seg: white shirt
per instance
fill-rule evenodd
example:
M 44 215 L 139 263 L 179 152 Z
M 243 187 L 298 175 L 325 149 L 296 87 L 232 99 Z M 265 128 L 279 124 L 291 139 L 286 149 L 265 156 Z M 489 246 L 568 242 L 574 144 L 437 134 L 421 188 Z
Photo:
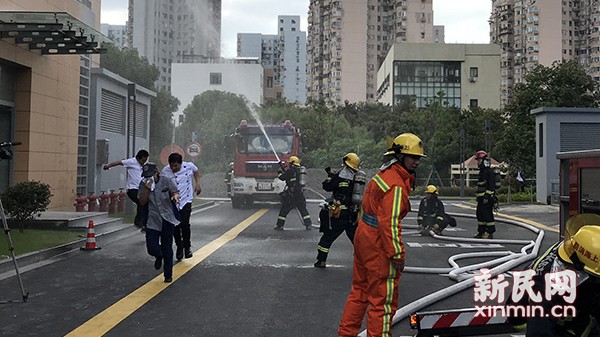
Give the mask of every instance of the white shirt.
M 194 173 L 199 171 L 197 167 L 194 163 L 183 161 L 181 167 L 181 168 L 178 172 L 174 173 L 169 166 L 165 166 L 161 172 L 162 176 L 171 178 L 178 188 L 180 200 L 177 208 L 181 209 L 188 203 L 192 203 L 194 194 L 193 181 Z
M 140 183 L 142 179 L 142 167 L 139 163 L 135 157 L 127 159 L 120 161 L 126 169 L 127 173 L 127 177 L 126 188 L 127 190 L 134 189 L 138 189 Z

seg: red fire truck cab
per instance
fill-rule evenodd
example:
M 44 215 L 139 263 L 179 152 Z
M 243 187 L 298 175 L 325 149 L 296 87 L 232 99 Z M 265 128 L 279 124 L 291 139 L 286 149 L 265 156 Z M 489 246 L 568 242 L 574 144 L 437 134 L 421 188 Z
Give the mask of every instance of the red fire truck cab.
M 234 164 L 230 182 L 231 186 L 230 193 L 233 208 L 238 208 L 258 200 L 279 201 L 279 195 L 285 187 L 285 183 L 277 178 L 277 171 L 280 167 L 279 161 L 287 162 L 292 155 L 299 155 L 301 147 L 301 134 L 299 129 L 293 126 L 292 122 L 288 120 L 278 125 L 252 125 L 242 119 L 233 136 L 235 143 Z

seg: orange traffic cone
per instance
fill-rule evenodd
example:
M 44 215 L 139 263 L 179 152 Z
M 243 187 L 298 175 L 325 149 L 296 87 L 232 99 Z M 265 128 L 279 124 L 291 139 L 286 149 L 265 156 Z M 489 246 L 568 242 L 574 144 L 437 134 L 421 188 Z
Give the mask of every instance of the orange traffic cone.
M 88 229 L 85 247 L 81 247 L 81 250 L 93 250 L 102 249 L 99 247 L 97 247 L 95 238 L 94 225 L 93 220 L 89 219 Z

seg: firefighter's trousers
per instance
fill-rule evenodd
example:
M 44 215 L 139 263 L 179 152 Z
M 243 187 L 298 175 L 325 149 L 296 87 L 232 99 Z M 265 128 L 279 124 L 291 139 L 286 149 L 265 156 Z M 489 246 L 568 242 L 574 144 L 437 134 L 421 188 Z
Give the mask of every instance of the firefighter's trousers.
M 302 193 L 288 193 L 284 192 L 281 196 L 281 206 L 278 217 L 276 225 L 282 227 L 284 226 L 287 215 L 292 209 L 297 208 L 301 215 L 305 226 L 309 226 L 313 224 L 312 223 L 309 213 L 306 207 L 306 199 Z
M 329 219 L 329 226 L 323 230 L 323 235 L 319 241 L 317 249 L 318 251 L 317 260 L 322 261 L 326 261 L 329 250 L 335 240 L 345 231 L 348 238 L 353 242 L 356 229 L 356 226 L 352 222 L 352 211 L 345 209 L 340 212 L 340 216 L 337 218 L 333 217 Z
M 487 202 L 485 202 L 486 199 L 479 197 L 477 201 L 476 215 L 478 224 L 478 233 L 482 234 L 487 232 L 489 234 L 493 234 L 495 231 L 495 221 L 493 212 L 494 204 L 491 199 L 487 199 Z
M 351 291 L 346 302 L 341 322 L 338 329 L 338 336 L 358 336 L 365 313 L 367 314 L 367 337 L 391 337 L 391 321 L 398 307 L 398 284 L 401 273 L 396 270 L 387 257 L 382 247 L 379 236 L 379 230 L 359 221 L 354 242 L 354 266 Z

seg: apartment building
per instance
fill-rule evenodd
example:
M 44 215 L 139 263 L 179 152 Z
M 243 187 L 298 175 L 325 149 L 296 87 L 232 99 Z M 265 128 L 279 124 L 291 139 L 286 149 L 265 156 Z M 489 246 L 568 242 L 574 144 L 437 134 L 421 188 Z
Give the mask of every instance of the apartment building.
M 511 91 L 515 84 L 523 82 L 525 74 L 538 65 L 550 66 L 554 61 L 577 60 L 596 81 L 600 81 L 600 0 L 575 0 L 571 1 L 553 0 L 492 0 L 492 11 L 490 19 L 490 41 L 501 46 L 501 105 L 506 105 L 511 97 Z
M 434 36 L 432 0 L 310 0 L 308 16 L 307 64 L 307 98 L 313 100 L 323 100 L 336 104 L 342 104 L 346 101 L 353 102 L 372 102 L 376 101 L 377 81 L 377 72 L 392 45 L 396 43 L 425 43 L 442 42 L 443 30 L 439 28 Z
M 278 16 L 278 31 L 276 35 L 267 35 L 252 33 L 237 33 L 237 57 L 257 57 L 265 69 L 265 98 L 284 98 L 289 102 L 300 104 L 304 104 L 306 100 L 306 32 L 300 30 L 300 16 Z
M 392 46 L 377 75 L 378 83 L 377 102 L 390 105 L 414 103 L 417 108 L 424 108 L 436 97 L 438 93 L 443 92 L 442 103 L 462 109 L 485 108 L 499 109 L 500 101 L 498 86 L 500 79 L 500 47 L 493 44 L 469 44 L 397 43 Z
M 221 0 L 129 0 L 129 14 L 128 29 L 131 35 L 132 46 L 137 49 L 140 55 L 146 57 L 150 63 L 158 67 L 160 75 L 156 85 L 160 88 L 171 89 L 171 63 L 193 63 L 212 58 L 220 57 L 221 25 Z
M 101 30 L 102 34 L 108 37 L 112 42 L 113 40 L 114 45 L 120 48 L 123 48 L 127 46 L 127 40 L 126 29 L 127 29 L 126 25 L 119 25 L 101 24 Z

